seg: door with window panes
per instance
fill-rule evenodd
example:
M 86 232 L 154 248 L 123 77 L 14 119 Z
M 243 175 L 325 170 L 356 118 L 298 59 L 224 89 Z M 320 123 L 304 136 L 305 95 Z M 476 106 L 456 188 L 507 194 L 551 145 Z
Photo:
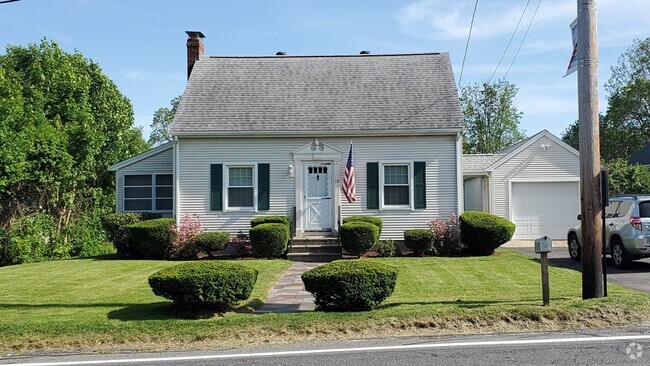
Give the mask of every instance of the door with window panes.
M 316 163 L 314 164 L 305 164 L 305 189 L 306 219 L 306 230 L 328 230 L 332 228 L 332 180 L 331 163 Z

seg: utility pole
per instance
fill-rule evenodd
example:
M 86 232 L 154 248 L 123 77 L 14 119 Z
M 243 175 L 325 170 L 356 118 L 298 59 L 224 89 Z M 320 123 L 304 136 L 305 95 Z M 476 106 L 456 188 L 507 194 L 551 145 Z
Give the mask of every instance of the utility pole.
M 596 0 L 577 0 L 578 58 L 579 137 L 580 160 L 582 257 L 582 295 L 583 299 L 603 297 L 603 268 L 602 257 L 603 243 L 601 235 L 603 228 L 600 218 L 601 214 L 600 185 L 600 147 L 597 84 L 597 29 Z

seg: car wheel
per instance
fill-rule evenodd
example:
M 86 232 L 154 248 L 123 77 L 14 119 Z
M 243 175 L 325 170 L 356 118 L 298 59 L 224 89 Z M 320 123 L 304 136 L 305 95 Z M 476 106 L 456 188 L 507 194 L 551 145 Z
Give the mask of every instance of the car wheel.
M 624 246 L 620 239 L 616 238 L 611 241 L 611 256 L 615 267 L 621 269 L 628 267 L 630 263 L 631 259 L 626 251 Z
M 580 261 L 581 259 L 581 248 L 577 237 L 575 234 L 571 234 L 568 239 L 568 247 L 570 256 L 572 260 L 576 261 Z

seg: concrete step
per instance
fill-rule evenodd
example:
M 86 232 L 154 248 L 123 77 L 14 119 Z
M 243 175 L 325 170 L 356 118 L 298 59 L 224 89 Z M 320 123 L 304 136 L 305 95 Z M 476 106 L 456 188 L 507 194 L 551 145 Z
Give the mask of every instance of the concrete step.
M 294 243 L 289 249 L 289 253 L 341 253 L 341 248 L 336 243 L 332 244 L 328 243 L 324 244 L 298 244 Z
M 291 253 L 287 254 L 287 258 L 290 260 L 304 262 L 330 262 L 342 258 L 342 253 L 319 253 L 303 252 L 301 253 Z

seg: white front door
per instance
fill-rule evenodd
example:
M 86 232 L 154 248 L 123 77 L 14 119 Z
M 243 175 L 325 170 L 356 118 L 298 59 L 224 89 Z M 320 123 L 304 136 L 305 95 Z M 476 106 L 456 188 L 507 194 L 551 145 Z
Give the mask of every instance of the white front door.
M 311 163 L 304 166 L 305 176 L 305 192 L 306 222 L 305 230 L 330 230 L 332 227 L 332 174 L 331 163 Z

